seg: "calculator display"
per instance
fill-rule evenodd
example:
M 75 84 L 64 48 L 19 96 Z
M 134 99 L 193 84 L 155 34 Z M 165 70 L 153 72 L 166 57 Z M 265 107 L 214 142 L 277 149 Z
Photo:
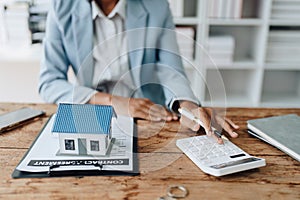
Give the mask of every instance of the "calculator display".
M 218 165 L 209 166 L 215 169 L 220 169 L 236 165 L 247 163 L 256 161 L 260 160 L 259 158 L 251 157 L 249 158 L 247 158 L 235 161 L 231 161 L 226 163 L 216 164 Z

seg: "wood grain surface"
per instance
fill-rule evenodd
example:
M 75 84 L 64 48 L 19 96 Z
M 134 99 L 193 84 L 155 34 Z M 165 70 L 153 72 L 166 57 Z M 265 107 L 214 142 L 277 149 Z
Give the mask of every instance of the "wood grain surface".
M 166 194 L 167 186 L 179 184 L 184 185 L 189 191 L 189 195 L 184 199 L 300 199 L 300 163 L 285 154 L 279 150 L 249 135 L 246 131 L 246 121 L 250 119 L 293 113 L 300 115 L 300 109 L 245 108 L 228 108 L 225 114 L 240 126 L 239 137 L 230 140 L 250 154 L 265 158 L 268 166 L 221 177 L 216 177 L 205 174 L 190 161 L 175 145 L 176 139 L 203 134 L 203 130 L 195 134 L 175 121 L 167 123 L 138 120 L 138 143 L 140 175 L 136 176 L 107 176 L 48 178 L 18 179 L 12 179 L 11 175 L 14 169 L 28 149 L 47 120 L 56 110 L 56 105 L 44 104 L 24 104 L 0 103 L 0 114 L 23 107 L 30 107 L 46 111 L 46 115 L 38 120 L 19 128 L 0 135 L 0 199 L 7 199 L 133 199 L 155 199 Z

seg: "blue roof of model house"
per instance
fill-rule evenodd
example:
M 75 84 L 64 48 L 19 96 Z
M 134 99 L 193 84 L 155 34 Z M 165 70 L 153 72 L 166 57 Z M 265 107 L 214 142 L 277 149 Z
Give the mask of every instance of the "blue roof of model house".
M 86 133 L 99 134 L 110 134 L 111 121 L 114 114 L 114 110 L 112 106 L 95 105 L 85 104 L 59 104 L 58 109 L 53 127 L 53 132 L 64 133 L 78 133 L 82 134 Z

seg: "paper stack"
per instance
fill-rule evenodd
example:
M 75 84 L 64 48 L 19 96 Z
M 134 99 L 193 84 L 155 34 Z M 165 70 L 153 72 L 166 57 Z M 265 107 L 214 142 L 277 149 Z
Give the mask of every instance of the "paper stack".
M 169 2 L 171 11 L 174 17 L 183 17 L 184 13 L 184 0 L 168 0 Z
M 6 26 L 4 20 L 4 14 L 5 10 L 4 9 L 4 4 L 3 6 L 0 2 L 0 45 L 5 44 L 7 41 L 7 33 Z
M 278 19 L 295 20 L 300 20 L 300 1 L 292 0 L 273 0 L 273 2 L 271 16 L 272 19 Z
M 299 133 L 300 125 L 300 117 L 295 114 L 290 114 L 286 115 L 276 116 L 249 120 L 247 121 L 248 133 L 276 147 L 300 162 L 300 131 Z
M 13 3 L 8 5 L 7 10 L 4 11 L 3 20 L 4 25 L 7 32 L 7 42 L 12 45 L 17 45 L 17 46 L 30 44 L 30 33 L 28 27 L 28 5 L 22 3 L 16 4 L 18 3 Z
M 274 63 L 274 62 L 285 63 L 299 63 L 300 65 L 300 58 L 299 54 L 300 50 L 300 31 L 298 30 L 288 30 L 284 31 L 270 31 L 266 57 L 266 61 Z
M 175 17 L 195 17 L 197 14 L 197 4 L 199 3 L 198 0 L 168 0 L 172 14 Z
M 208 46 L 207 50 L 208 50 L 207 54 L 209 54 L 205 57 L 205 61 L 206 65 L 213 66 L 215 65 L 220 66 L 228 66 L 232 65 L 235 46 L 235 40 L 233 36 L 227 35 L 221 35 L 217 36 L 210 36 L 208 39 Z
M 184 60 L 191 61 L 193 60 L 194 48 L 194 38 L 195 32 L 193 27 L 176 27 L 175 32 L 176 30 L 177 35 L 177 39 L 180 53 L 183 59 Z
M 243 4 L 243 0 L 210 0 L 209 3 L 208 16 L 211 18 L 233 18 L 237 19 L 242 17 Z
M 45 35 L 46 24 L 46 20 L 48 11 L 50 8 L 50 0 L 37 0 L 33 3 L 35 4 L 31 4 L 29 10 L 29 26 L 31 33 L 32 44 L 33 43 L 41 43 Z

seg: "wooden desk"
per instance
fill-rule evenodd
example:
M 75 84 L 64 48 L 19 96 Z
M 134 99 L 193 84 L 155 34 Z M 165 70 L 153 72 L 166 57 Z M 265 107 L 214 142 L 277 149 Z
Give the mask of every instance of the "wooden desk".
M 203 173 L 184 155 L 176 148 L 175 143 L 176 139 L 195 135 L 185 128 L 179 126 L 178 122 L 152 124 L 146 121 L 138 121 L 140 175 L 132 177 L 127 176 L 117 177 L 104 177 L 100 176 L 88 177 L 47 178 L 37 179 L 12 179 L 11 174 L 16 166 L 51 114 L 56 111 L 56 106 L 44 104 L 35 105 L 31 104 L 0 104 L 0 113 L 26 106 L 46 110 L 47 116 L 22 128 L 0 135 L 0 198 L 7 199 L 29 199 L 33 198 L 40 199 L 143 199 L 154 199 L 165 194 L 167 187 L 174 184 L 182 184 L 188 188 L 190 194 L 186 199 L 285 199 L 300 199 L 300 163 L 273 147 L 250 136 L 246 132 L 246 120 L 262 117 L 292 113 L 300 114 L 300 109 L 266 109 L 232 108 L 227 109 L 227 115 L 241 127 L 239 131 L 240 137 L 231 141 L 249 153 L 253 155 L 265 158 L 268 165 L 265 167 L 222 177 L 214 177 Z

